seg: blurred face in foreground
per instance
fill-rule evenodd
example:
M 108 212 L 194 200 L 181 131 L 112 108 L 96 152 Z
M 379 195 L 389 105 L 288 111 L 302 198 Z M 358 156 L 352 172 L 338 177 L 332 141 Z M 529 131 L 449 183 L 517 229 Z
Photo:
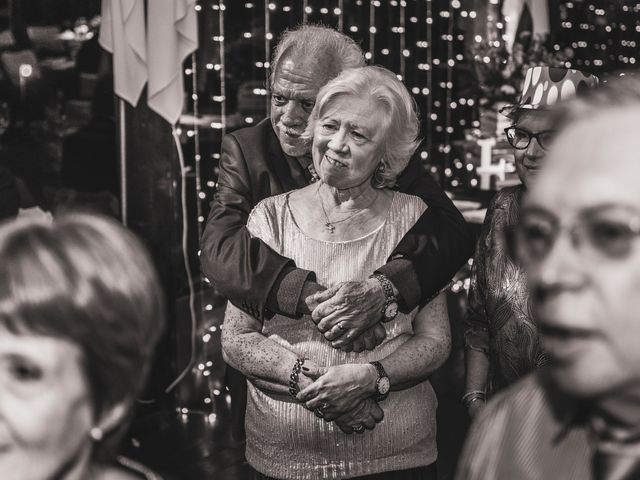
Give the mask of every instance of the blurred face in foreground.
M 92 402 L 82 363 L 82 353 L 76 345 L 63 339 L 26 333 L 15 334 L 0 326 L 0 477 L 4 480 L 40 480 L 54 478 L 80 478 L 87 465 L 91 450 L 89 434 L 93 421 Z
M 524 206 L 517 236 L 519 254 L 528 271 L 530 287 L 545 346 L 551 358 L 550 374 L 556 385 L 572 394 L 591 398 L 608 395 L 619 389 L 640 384 L 640 163 L 640 135 L 636 132 L 640 120 L 640 109 L 627 107 L 612 113 L 605 113 L 576 123 L 554 140 L 554 144 Z

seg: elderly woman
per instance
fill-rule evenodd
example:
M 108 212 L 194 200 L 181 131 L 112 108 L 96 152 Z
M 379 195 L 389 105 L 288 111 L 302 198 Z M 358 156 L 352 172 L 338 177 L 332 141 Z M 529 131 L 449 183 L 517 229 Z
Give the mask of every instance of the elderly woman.
M 226 360 L 249 378 L 246 455 L 254 478 L 302 479 L 353 478 L 381 473 L 376 478 L 411 479 L 435 479 L 435 419 L 436 399 L 427 377 L 444 362 L 450 350 L 450 333 L 443 294 L 427 305 L 408 314 L 397 313 L 392 300 L 386 306 L 385 338 L 374 351 L 346 352 L 332 347 L 330 341 L 338 330 L 350 328 L 345 320 L 323 335 L 309 320 L 276 316 L 264 324 L 229 304 L 225 318 L 222 341 Z M 297 266 L 317 272 L 319 282 L 328 285 L 368 278 L 368 273 L 387 259 L 394 247 L 427 208 L 419 198 L 390 190 L 415 150 L 419 125 L 412 97 L 394 74 L 378 66 L 346 70 L 320 90 L 310 118 L 309 131 L 313 136 L 312 157 L 319 181 L 299 190 L 266 199 L 256 206 L 249 218 L 248 229 L 277 252 L 295 260 Z
M 149 256 L 134 235 L 112 221 L 85 215 L 73 215 L 50 222 L 33 219 L 22 220 L 0 227 L 0 479 L 9 480 L 158 479 L 154 474 L 126 459 L 114 459 L 116 446 L 125 429 L 132 405 L 146 378 L 152 352 L 164 325 L 164 305 L 160 287 Z
M 497 193 L 489 206 L 476 249 L 471 277 L 465 351 L 466 363 L 465 393 L 462 399 L 472 417 L 484 406 L 488 394 L 493 394 L 547 363 L 548 357 L 542 347 L 536 322 L 532 315 L 525 275 L 521 267 L 510 259 L 505 247 L 504 233 L 518 223 L 522 198 L 541 167 L 553 137 L 554 107 L 557 103 L 595 87 L 598 81 L 594 76 L 577 70 L 552 67 L 537 66 L 529 69 L 526 76 L 520 103 L 506 107 L 503 112 L 513 123 L 505 131 L 508 141 L 514 150 L 515 165 L 521 184 L 503 189 Z

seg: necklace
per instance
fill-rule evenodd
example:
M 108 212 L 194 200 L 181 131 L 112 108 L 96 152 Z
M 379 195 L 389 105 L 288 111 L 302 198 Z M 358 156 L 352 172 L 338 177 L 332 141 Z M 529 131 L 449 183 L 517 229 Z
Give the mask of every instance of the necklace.
M 319 190 L 321 183 L 318 183 L 318 188 L 316 189 L 316 193 L 319 199 L 322 210 L 326 220 L 325 226 L 330 233 L 333 234 L 335 229 L 335 224 L 341 223 L 346 221 L 361 213 L 370 207 L 377 199 L 379 191 L 376 194 L 372 201 L 367 205 L 361 209 L 359 209 L 354 213 L 350 215 L 345 218 L 332 222 L 329 217 L 326 210 L 322 199 L 319 193 Z

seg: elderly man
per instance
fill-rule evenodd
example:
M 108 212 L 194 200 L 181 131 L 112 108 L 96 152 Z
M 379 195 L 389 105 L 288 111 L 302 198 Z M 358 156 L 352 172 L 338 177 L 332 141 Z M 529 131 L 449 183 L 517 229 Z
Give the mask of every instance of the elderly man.
M 640 256 L 640 163 L 637 158 L 640 145 L 637 127 L 640 122 L 640 83 L 635 79 L 596 91 L 590 100 L 573 104 L 568 113 L 573 119 L 555 141 L 546 163 L 523 206 L 519 225 L 514 232 L 516 254 L 526 269 L 534 309 L 550 364 L 497 396 L 480 414 L 470 433 L 458 473 L 458 479 L 603 479 L 616 480 L 640 478 Z
M 279 256 L 258 239 L 252 239 L 245 227 L 249 212 L 261 199 L 303 187 L 315 180 L 308 145 L 303 135 L 319 89 L 346 68 L 365 65 L 362 51 L 352 39 L 329 28 L 306 25 L 283 34 L 275 51 L 270 82 L 271 100 L 271 118 L 226 136 L 223 140 L 218 186 L 202 241 L 201 265 L 204 272 L 221 294 L 258 319 L 270 318 L 275 312 L 295 318 L 313 312 L 313 319 L 335 347 L 358 350 L 374 348 L 384 337 L 384 329 L 378 322 L 393 318 L 396 309 L 407 312 L 426 302 L 445 286 L 453 275 L 472 253 L 472 241 L 463 218 L 443 192 L 423 171 L 418 157 L 412 161 L 397 183 L 400 190 L 420 196 L 430 208 L 398 246 L 386 265 L 381 265 L 372 277 L 363 282 L 351 282 L 335 286 L 325 291 L 325 287 L 316 283 L 314 273 L 297 268 L 292 260 Z M 338 322 L 342 328 L 331 330 Z
M 516 168 L 521 184 L 503 189 L 495 195 L 488 209 L 474 257 L 469 295 L 469 311 L 466 320 L 468 326 L 465 336 L 466 379 L 463 400 L 472 418 L 484 404 L 487 393 L 493 394 L 546 363 L 547 356 L 541 346 L 536 324 L 531 315 L 525 275 L 521 268 L 512 261 L 506 253 L 503 232 L 517 223 L 520 213 L 522 197 L 542 165 L 552 137 L 553 108 L 556 102 L 566 100 L 578 92 L 582 93 L 597 85 L 598 79 L 592 75 L 571 69 L 541 66 L 528 69 L 520 102 L 501 110 L 513 123 L 506 129 L 507 139 L 513 148 Z

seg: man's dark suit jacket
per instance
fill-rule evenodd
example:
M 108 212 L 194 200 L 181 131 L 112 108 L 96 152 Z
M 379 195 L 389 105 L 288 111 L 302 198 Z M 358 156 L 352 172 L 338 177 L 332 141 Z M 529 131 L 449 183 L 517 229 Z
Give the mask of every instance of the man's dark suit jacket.
M 295 268 L 294 262 L 277 254 L 258 239 L 252 239 L 245 225 L 252 208 L 263 199 L 309 185 L 310 176 L 297 159 L 285 156 L 268 118 L 254 126 L 242 129 L 225 136 L 223 140 L 217 189 L 201 242 L 201 263 L 203 272 L 221 294 L 248 313 L 259 319 L 268 318 L 275 313 L 293 316 L 305 280 L 309 278 L 310 272 Z M 398 245 L 392 257 L 400 256 L 411 261 L 393 261 L 377 270 L 388 276 L 400 292 L 400 306 L 403 311 L 409 311 L 419 304 L 423 304 L 447 284 L 461 266 L 473 254 L 473 240 L 463 217 L 443 191 L 423 170 L 419 158 L 414 157 L 398 181 L 398 190 L 421 197 L 429 207 L 419 220 Z

